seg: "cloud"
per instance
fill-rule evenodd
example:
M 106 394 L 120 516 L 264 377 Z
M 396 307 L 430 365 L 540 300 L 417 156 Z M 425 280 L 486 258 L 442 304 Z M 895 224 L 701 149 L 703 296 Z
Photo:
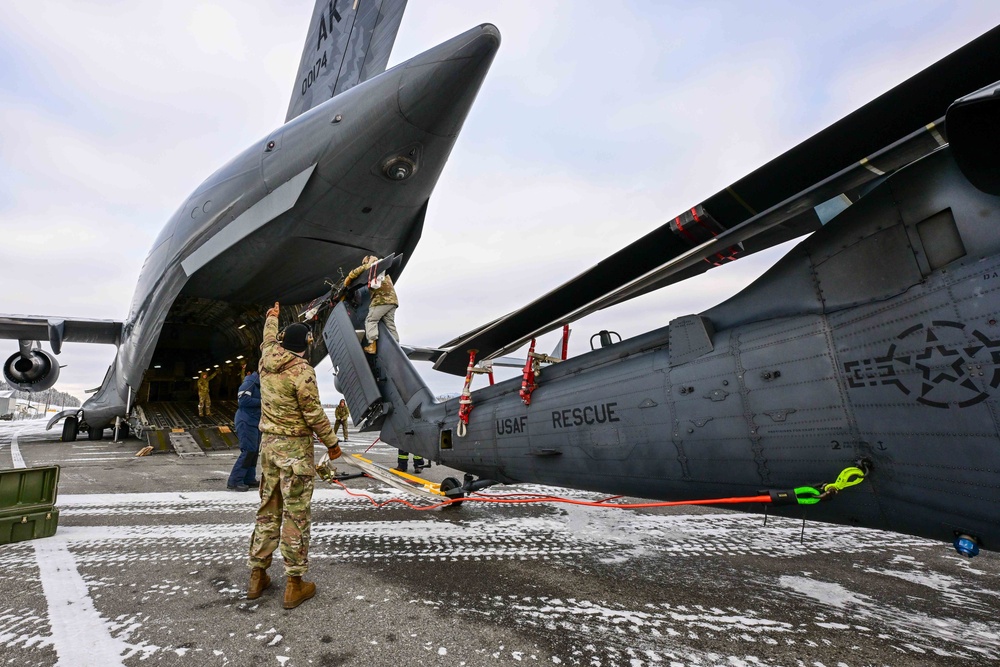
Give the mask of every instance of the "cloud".
M 530 301 L 764 163 L 998 22 L 1000 7 L 984 2 L 773 3 L 507 0 L 503 3 L 424 0 L 408 4 L 390 65 L 401 61 L 485 21 L 498 25 L 504 41 L 430 204 L 423 237 L 400 282 L 400 329 L 408 342 L 435 345 Z M 8 3 L 0 22 L 0 202 L 0 274 L 8 280 L 0 312 L 124 318 L 139 269 L 160 227 L 205 177 L 283 121 L 313 3 L 307 0 L 146 3 L 55 0 L 43 3 Z M 666 324 L 672 317 L 702 310 L 739 289 L 779 254 L 773 253 L 716 270 L 684 284 L 592 316 L 575 327 L 572 351 L 585 351 L 591 334 L 604 327 L 628 337 Z M 113 355 L 112 348 L 67 345 L 60 388 L 78 393 L 99 383 Z M 462 379 L 426 373 L 436 391 L 458 391 Z M 325 398 L 335 398 L 327 364 L 319 369 Z
M 201 54 L 208 56 L 226 56 L 237 61 L 245 61 L 250 50 L 247 46 L 236 19 L 225 7 L 213 4 L 205 4 L 194 7 L 190 15 L 188 31 L 198 46 Z

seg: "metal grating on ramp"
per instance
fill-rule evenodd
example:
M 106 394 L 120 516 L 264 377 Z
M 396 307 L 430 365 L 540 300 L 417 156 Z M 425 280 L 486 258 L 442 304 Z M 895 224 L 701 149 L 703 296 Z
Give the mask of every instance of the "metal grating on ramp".
M 181 457 L 206 456 L 203 450 L 189 433 L 183 432 L 170 433 L 168 437 L 177 454 Z
M 221 400 L 212 402 L 212 416 L 198 416 L 197 411 L 197 403 L 193 401 L 161 401 L 148 403 L 142 406 L 144 420 L 150 428 L 186 428 L 184 429 L 224 426 L 232 427 L 238 403 L 230 400 Z

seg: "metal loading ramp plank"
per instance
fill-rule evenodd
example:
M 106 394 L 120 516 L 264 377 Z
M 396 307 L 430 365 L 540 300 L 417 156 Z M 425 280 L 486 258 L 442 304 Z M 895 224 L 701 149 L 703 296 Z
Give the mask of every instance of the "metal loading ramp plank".
M 177 454 L 181 457 L 185 457 L 206 456 L 205 452 L 197 443 L 191 434 L 184 432 L 173 432 L 169 434 L 170 442 Z

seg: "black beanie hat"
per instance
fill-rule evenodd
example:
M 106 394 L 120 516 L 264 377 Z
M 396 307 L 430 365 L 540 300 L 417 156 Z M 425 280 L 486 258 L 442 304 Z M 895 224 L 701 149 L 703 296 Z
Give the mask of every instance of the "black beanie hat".
M 310 330 L 305 324 L 299 323 L 293 323 L 284 328 L 284 335 L 281 343 L 284 348 L 292 352 L 300 353 L 305 351 L 307 347 L 307 336 Z

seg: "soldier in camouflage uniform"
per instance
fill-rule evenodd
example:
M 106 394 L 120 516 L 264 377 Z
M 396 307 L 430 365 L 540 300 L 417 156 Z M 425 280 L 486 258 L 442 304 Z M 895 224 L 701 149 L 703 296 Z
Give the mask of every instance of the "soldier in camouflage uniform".
M 211 404 L 209 383 L 219 374 L 219 368 L 210 373 L 203 371 L 199 374 L 197 381 L 197 388 L 199 400 L 198 405 L 198 412 L 199 416 L 211 416 Z
M 316 585 L 301 580 L 307 570 L 311 520 L 311 501 L 314 485 L 313 433 L 327 446 L 330 460 L 341 456 L 337 438 L 320 402 L 314 369 L 304 357 L 311 335 L 305 324 L 290 324 L 278 337 L 278 319 L 279 307 L 277 303 L 267 312 L 260 365 L 261 401 L 261 455 L 262 477 L 260 488 L 261 501 L 250 546 L 249 564 L 252 569 L 247 599 L 257 599 L 271 583 L 266 571 L 271 563 L 274 550 L 279 547 L 284 560 L 287 579 L 283 605 L 287 609 L 293 608 L 315 595 Z
M 345 400 L 341 399 L 335 411 L 334 433 L 336 433 L 342 426 L 344 435 L 343 441 L 348 441 L 347 420 L 349 416 L 349 411 Z
M 376 354 L 376 343 L 379 333 L 378 325 L 380 321 L 384 322 L 388 330 L 395 340 L 399 340 L 394 320 L 394 314 L 398 306 L 398 299 L 390 276 L 384 275 L 379 279 L 369 280 L 369 286 L 371 297 L 368 313 L 365 320 L 365 332 L 370 344 L 363 349 L 367 354 Z M 348 286 L 365 272 L 370 270 L 379 260 L 377 256 L 371 255 L 364 258 L 362 265 L 352 270 L 345 279 L 344 285 Z

